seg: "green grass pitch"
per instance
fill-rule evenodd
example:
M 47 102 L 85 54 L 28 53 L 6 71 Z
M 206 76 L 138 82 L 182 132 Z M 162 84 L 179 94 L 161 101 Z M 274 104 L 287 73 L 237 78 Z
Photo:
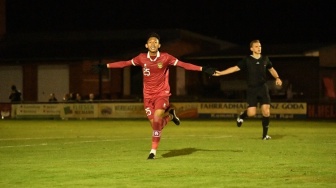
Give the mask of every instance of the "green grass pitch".
M 271 120 L 269 134 L 273 139 L 265 141 L 261 139 L 261 123 L 259 119 L 247 119 L 241 128 L 236 127 L 234 120 L 182 120 L 181 125 L 176 127 L 172 122 L 164 128 L 160 145 L 155 160 L 147 160 L 151 144 L 151 129 L 148 120 L 0 120 L 0 187 L 8 188 L 15 187 L 35 188 L 58 187 L 131 187 L 170 187 L 222 187 L 303 187 L 307 188 L 330 187 L 336 187 L 336 122 L 326 121 Z

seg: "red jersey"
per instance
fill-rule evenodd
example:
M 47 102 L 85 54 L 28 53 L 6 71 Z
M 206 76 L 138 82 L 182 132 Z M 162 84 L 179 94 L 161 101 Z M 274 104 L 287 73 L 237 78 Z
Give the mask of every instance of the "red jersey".
M 150 57 L 148 53 L 140 53 L 139 55 L 128 61 L 121 61 L 107 64 L 107 68 L 121 68 L 132 65 L 135 66 L 141 66 L 143 74 L 143 92 L 144 98 L 150 98 L 158 96 L 171 96 L 170 90 L 169 79 L 169 66 L 176 66 L 181 67 L 187 70 L 197 71 L 201 71 L 201 66 L 198 66 L 180 61 L 173 56 L 167 53 L 163 53 L 157 52 L 157 57 Z

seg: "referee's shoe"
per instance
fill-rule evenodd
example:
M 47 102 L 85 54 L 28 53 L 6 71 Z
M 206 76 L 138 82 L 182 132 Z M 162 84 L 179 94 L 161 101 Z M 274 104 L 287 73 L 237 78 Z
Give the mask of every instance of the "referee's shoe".
M 172 120 L 176 125 L 180 125 L 180 120 L 177 116 L 175 112 L 175 108 L 174 110 L 173 108 L 169 110 L 169 114 L 172 115 Z
M 265 136 L 261 139 L 266 140 L 270 140 L 272 138 L 268 135 Z

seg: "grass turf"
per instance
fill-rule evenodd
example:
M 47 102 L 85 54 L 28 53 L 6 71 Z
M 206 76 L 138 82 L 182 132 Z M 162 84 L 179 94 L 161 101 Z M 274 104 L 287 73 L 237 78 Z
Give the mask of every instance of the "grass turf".
M 151 129 L 147 120 L 70 120 L 66 121 L 58 120 L 0 120 L 0 187 L 114 187 L 264 187 L 336 187 L 336 122 L 320 121 L 296 121 L 272 120 L 269 132 L 273 139 L 266 141 L 261 140 L 261 125 L 260 120 L 248 119 L 241 128 L 237 128 L 234 121 L 193 121 L 183 120 L 180 127 L 171 123 L 164 129 L 158 152 L 155 160 L 146 160 L 151 146 Z

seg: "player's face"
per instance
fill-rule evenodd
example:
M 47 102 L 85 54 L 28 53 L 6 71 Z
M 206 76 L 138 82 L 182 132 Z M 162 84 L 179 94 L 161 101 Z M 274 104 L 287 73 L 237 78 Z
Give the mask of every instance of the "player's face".
M 155 54 L 156 54 L 159 48 L 160 48 L 160 44 L 158 39 L 154 37 L 150 37 L 148 40 L 146 45 L 145 45 L 149 52 Z
M 261 43 L 253 43 L 252 47 L 249 49 L 255 54 L 261 54 Z

